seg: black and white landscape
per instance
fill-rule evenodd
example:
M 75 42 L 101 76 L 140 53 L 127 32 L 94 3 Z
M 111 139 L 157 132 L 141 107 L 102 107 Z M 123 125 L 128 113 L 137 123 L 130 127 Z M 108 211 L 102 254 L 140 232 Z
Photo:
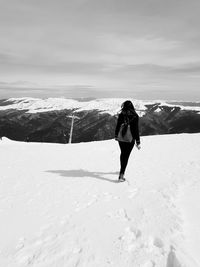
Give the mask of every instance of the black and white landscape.
M 72 142 L 76 143 L 81 142 L 104 140 L 112 139 L 114 136 L 114 131 L 116 123 L 117 115 L 120 110 L 120 105 L 126 99 L 97 99 L 89 100 L 81 99 L 77 100 L 60 98 L 36 99 L 36 98 L 18 98 L 14 99 L 1 100 L 0 105 L 0 136 L 5 136 L 13 140 L 24 141 L 62 143 L 68 143 L 71 124 L 71 116 L 74 115 L 76 116 L 74 124 Z M 136 100 L 132 99 L 140 118 L 140 132 L 142 136 L 164 134 L 191 133 L 196 133 L 200 132 L 200 102 L 182 102 L 146 101 Z
M 0 267 L 200 267 L 200 89 L 200 0 L 17 0 L 0 0 L 0 205 Z M 118 143 L 114 138 L 117 120 L 121 110 L 121 104 L 126 100 L 131 100 L 139 117 L 140 145 Z M 123 168 L 128 159 L 128 163 L 125 174 Z M 132 106 L 129 101 L 127 108 Z

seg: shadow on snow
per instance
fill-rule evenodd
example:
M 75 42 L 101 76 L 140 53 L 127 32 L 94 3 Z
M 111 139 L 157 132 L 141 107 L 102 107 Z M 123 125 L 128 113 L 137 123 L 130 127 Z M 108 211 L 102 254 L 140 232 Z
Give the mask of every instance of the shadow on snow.
M 116 175 L 119 173 L 117 172 L 91 172 L 86 170 L 80 169 L 76 170 L 48 170 L 47 172 L 51 173 L 58 174 L 63 177 L 71 177 L 80 178 L 89 177 L 97 179 L 114 183 L 118 183 L 117 178 L 116 180 L 110 179 L 105 177 L 105 175 Z

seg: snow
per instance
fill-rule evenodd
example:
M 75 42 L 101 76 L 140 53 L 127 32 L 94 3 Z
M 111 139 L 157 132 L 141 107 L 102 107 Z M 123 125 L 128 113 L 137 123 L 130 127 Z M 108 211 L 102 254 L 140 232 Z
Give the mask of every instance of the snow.
M 161 110 L 159 106 L 154 112 L 159 113 Z
M 31 98 L 11 98 L 6 101 L 10 101 L 14 103 L 4 106 L 0 106 L 0 110 L 12 109 L 25 110 L 29 113 L 45 112 L 49 111 L 58 110 L 69 109 L 73 109 L 77 111 L 90 110 L 97 110 L 108 113 L 112 115 L 116 114 L 120 111 L 121 105 L 126 99 L 120 98 L 106 98 L 98 99 L 87 101 L 80 101 L 71 99 L 59 98 L 49 98 L 45 99 Z M 157 100 L 153 101 L 146 101 L 142 100 L 130 99 L 133 103 L 140 117 L 145 114 L 145 110 L 147 109 L 145 105 L 160 103 L 159 106 L 163 105 L 171 107 L 175 106 L 179 107 L 183 110 L 191 110 L 200 111 L 200 107 L 190 107 L 178 105 L 169 104 L 164 101 Z
M 116 114 L 120 111 L 121 105 L 126 99 L 118 98 L 112 98 L 98 99 L 87 101 L 80 101 L 71 99 L 59 98 L 49 98 L 45 99 L 29 98 L 11 98 L 5 101 L 13 102 L 14 103 L 4 106 L 0 106 L 0 110 L 14 109 L 23 110 L 27 110 L 28 113 L 46 112 L 48 111 L 68 109 L 73 109 L 77 111 L 92 110 L 97 110 L 108 113 L 112 115 Z M 134 99 L 133 102 L 136 108 L 139 112 L 140 117 L 146 109 L 145 104 L 148 103 L 153 103 Z
M 76 267 L 155 267 L 195 267 L 200 266 L 200 227 L 200 182 L 199 178 L 200 168 L 200 134 L 182 134 L 178 135 L 149 136 L 141 138 L 142 148 L 139 152 L 135 147 L 129 161 L 126 174 L 127 181 L 123 183 L 117 183 L 119 164 L 119 148 L 117 142 L 113 140 L 87 143 L 71 144 L 64 144 L 26 143 L 14 141 L 4 138 L 0 142 L 0 159 L 1 163 L 0 192 L 0 266 L 5 267 Z

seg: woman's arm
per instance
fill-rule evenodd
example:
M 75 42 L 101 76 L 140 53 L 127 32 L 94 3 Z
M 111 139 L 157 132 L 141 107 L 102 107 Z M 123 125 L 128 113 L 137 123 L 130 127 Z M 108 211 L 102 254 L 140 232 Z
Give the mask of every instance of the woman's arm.
M 140 143 L 139 128 L 139 117 L 138 115 L 134 117 L 134 118 L 130 123 L 131 132 L 133 136 L 133 137 L 136 141 L 136 144 L 139 145 Z
M 135 134 L 136 144 L 139 145 L 140 143 L 139 128 L 139 116 L 136 117 L 135 128 Z

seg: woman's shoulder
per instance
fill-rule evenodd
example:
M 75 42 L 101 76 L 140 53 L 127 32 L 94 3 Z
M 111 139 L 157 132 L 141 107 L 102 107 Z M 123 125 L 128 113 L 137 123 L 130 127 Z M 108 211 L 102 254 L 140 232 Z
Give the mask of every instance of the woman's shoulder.
M 121 111 L 118 116 L 120 117 L 118 118 L 127 118 L 127 117 L 132 120 L 137 119 L 139 118 L 138 114 L 135 112 L 130 111 L 130 112 Z
M 123 117 L 126 116 L 126 113 L 123 111 L 119 112 L 118 115 L 119 117 Z
M 122 112 L 121 112 L 119 113 L 118 114 L 118 121 L 120 121 L 124 119 L 124 116 Z
M 139 117 L 137 113 L 134 111 L 135 112 L 131 112 L 127 115 L 131 118 L 134 119 L 134 118 L 138 118 Z

